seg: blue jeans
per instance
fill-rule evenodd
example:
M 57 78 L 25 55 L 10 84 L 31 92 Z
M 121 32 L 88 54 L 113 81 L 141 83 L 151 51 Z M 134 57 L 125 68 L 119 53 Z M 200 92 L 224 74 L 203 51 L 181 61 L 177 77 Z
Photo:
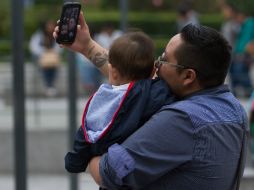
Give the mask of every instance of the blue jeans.
M 242 60 L 240 59 L 234 58 L 232 62 L 232 64 L 229 71 L 230 73 L 231 82 L 232 88 L 234 93 L 237 93 L 236 90 L 237 87 L 242 87 L 244 90 L 244 94 L 245 92 L 247 96 L 249 96 L 252 90 L 252 87 L 250 75 L 250 64 L 245 62 L 245 61 L 243 58 Z
M 42 70 L 43 79 L 46 86 L 48 88 L 54 87 L 54 83 L 56 78 L 57 70 L 56 66 L 55 68 L 41 68 Z

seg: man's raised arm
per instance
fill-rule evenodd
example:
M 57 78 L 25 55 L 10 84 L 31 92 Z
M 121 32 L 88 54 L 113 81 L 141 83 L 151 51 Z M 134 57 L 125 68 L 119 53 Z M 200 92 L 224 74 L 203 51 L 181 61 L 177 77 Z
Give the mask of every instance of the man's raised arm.
M 79 23 L 75 40 L 71 45 L 65 45 L 61 44 L 60 47 L 68 48 L 69 49 L 73 51 L 78 52 L 82 54 L 88 58 L 104 75 L 108 77 L 108 50 L 102 47 L 91 38 L 89 28 L 85 21 L 83 13 L 81 12 L 79 16 Z M 56 40 L 57 37 L 59 32 L 59 28 L 60 27 L 56 26 L 53 35 Z

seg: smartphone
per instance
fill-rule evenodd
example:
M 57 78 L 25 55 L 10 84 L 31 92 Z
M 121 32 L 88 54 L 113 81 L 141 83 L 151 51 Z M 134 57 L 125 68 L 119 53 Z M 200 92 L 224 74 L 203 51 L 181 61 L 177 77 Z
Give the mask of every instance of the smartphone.
M 74 41 L 76 36 L 77 30 L 77 25 L 79 20 L 79 16 L 81 7 L 81 4 L 77 2 L 67 2 L 66 4 L 65 2 L 62 8 L 62 11 L 60 19 L 59 27 L 59 31 L 58 36 L 56 40 L 57 43 L 62 44 L 72 44 Z

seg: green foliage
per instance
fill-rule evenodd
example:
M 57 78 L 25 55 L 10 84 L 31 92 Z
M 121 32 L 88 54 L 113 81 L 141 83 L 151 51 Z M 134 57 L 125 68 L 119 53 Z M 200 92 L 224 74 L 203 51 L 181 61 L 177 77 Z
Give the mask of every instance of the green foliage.
M 219 10 L 219 6 L 216 0 L 194 0 L 192 1 L 193 3 L 193 8 L 198 12 L 204 14 L 217 12 Z
M 129 0 L 129 4 L 130 10 L 139 10 L 137 11 L 144 10 L 159 10 L 157 11 L 164 10 L 168 10 L 173 8 L 172 3 L 172 2 L 168 0 L 164 0 L 162 5 L 157 7 L 156 5 L 155 7 L 152 1 L 152 0 L 149 1 L 145 0 L 138 0 L 140 1 L 134 0 Z
M 108 9 L 106 10 L 111 9 L 117 9 L 119 6 L 119 0 L 101 0 L 100 2 L 100 6 L 102 10 L 105 9 L 103 10 Z
M 163 0 L 163 4 L 160 6 L 156 6 L 153 4 L 153 0 L 128 0 L 129 10 L 134 11 L 152 10 L 156 11 L 167 10 L 176 10 L 177 7 L 180 1 L 181 0 Z M 218 7 L 215 1 L 216 0 L 193 0 L 193 8 L 199 12 L 204 13 L 213 12 L 218 10 Z M 108 9 L 118 9 L 119 7 L 119 0 L 100 0 L 99 2 L 100 6 L 103 10 Z
M 226 0 L 226 4 L 227 3 L 234 6 L 235 7 L 241 12 L 246 14 L 249 15 L 254 15 L 254 0 Z
M 150 10 L 159 10 L 157 11 L 164 10 L 168 10 L 173 8 L 172 3 L 170 0 L 164 0 L 162 6 L 157 7 L 153 5 L 152 0 L 132 0 L 128 0 L 128 4 L 129 10 L 134 11 L 139 10 L 137 11 Z M 101 0 L 100 3 L 100 7 L 103 9 L 118 9 L 120 5 L 119 4 L 120 1 L 118 0 Z
M 166 45 L 170 37 L 172 37 L 176 32 L 176 12 L 173 11 L 155 10 L 146 11 L 130 11 L 128 14 L 128 28 L 138 28 L 150 35 L 154 40 L 157 48 L 157 52 L 161 53 Z M 33 7 L 26 8 L 24 12 L 25 49 L 26 55 L 29 53 L 27 45 L 32 34 L 39 28 L 41 21 L 51 19 L 57 21 L 60 16 L 62 2 L 61 4 L 53 4 L 49 6 L 43 3 L 39 3 L 34 5 Z M 98 33 L 102 26 L 109 22 L 113 24 L 117 28 L 119 28 L 120 22 L 120 13 L 119 9 L 111 10 L 99 10 L 94 8 L 96 7 L 83 6 L 82 9 L 85 15 L 86 19 L 92 33 Z M 3 23 L 0 27 L 0 49 L 1 55 L 6 55 L 10 54 L 11 45 L 10 41 L 11 37 L 10 18 L 10 5 L 9 0 L 0 0 L 4 2 L 0 8 L 0 17 Z M 221 24 L 223 20 L 221 14 L 201 14 L 200 17 L 202 24 L 210 26 L 219 29 Z M 116 0 L 109 0 L 112 1 L 112 5 L 116 5 Z
M 11 48 L 11 44 L 10 40 L 1 40 L 0 43 L 0 51 L 2 56 L 5 55 L 6 55 L 10 54 Z
M 11 21 L 10 14 L 10 1 L 8 0 L 1 0 L 0 13 L 1 24 L 0 27 L 0 36 L 3 37 L 1 36 L 6 36 L 6 34 L 10 34 L 10 25 Z
M 25 26 L 25 39 L 27 40 L 31 37 L 32 33 L 36 31 L 40 26 L 40 25 L 42 22 L 50 19 L 51 20 L 57 21 L 59 19 L 61 10 L 61 5 L 54 4 L 50 6 L 46 5 L 37 5 L 33 7 L 27 8 L 25 11 L 24 20 Z
M 61 1 L 57 0 L 36 0 L 33 2 L 37 5 L 51 5 L 49 6 L 53 5 L 57 5 L 56 4 L 60 5 L 64 3 L 63 2 L 62 0 Z

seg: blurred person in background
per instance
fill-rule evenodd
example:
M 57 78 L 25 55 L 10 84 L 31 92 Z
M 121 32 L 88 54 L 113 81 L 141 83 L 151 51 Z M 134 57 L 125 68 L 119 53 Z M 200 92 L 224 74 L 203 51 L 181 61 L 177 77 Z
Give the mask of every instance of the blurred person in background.
M 101 29 L 101 31 L 97 34 L 95 34 L 94 39 L 95 41 L 103 47 L 107 49 L 109 49 L 114 40 L 115 40 L 123 34 L 123 32 L 119 30 L 115 29 L 115 27 L 110 23 L 106 23 Z
M 55 86 L 55 82 L 57 74 L 57 71 L 60 64 L 60 49 L 52 35 L 55 26 L 55 22 L 51 20 L 47 20 L 47 21 L 42 22 L 41 26 L 32 36 L 29 43 L 29 48 L 34 62 L 39 65 L 39 68 L 42 74 L 44 85 L 45 83 L 45 95 L 49 97 L 55 96 L 57 95 L 57 91 Z
M 105 79 L 105 78 L 101 73 L 87 58 L 80 54 L 76 54 L 76 59 L 78 66 L 79 73 L 83 89 L 85 90 L 86 95 L 90 95 L 96 91 L 101 84 Z M 95 41 L 103 47 L 107 49 L 109 49 L 111 45 L 114 41 L 115 40 L 123 34 L 123 32 L 119 30 L 116 30 L 112 23 L 107 23 L 102 27 L 100 32 L 94 35 L 94 37 Z
M 183 29 L 182 28 L 189 24 L 197 25 L 201 22 L 199 22 L 199 18 L 198 14 L 194 9 L 193 11 L 192 2 L 191 0 L 183 0 L 178 4 L 177 11 L 177 32 L 179 32 Z
M 240 24 L 237 20 L 238 11 L 236 7 L 233 5 L 229 3 L 227 3 L 223 0 L 220 0 L 218 3 L 221 11 L 224 18 L 224 20 L 221 27 L 221 32 L 222 34 L 233 48 L 234 48 L 238 33 L 240 32 L 240 28 L 241 26 Z M 229 85 L 231 85 L 230 78 L 228 74 L 226 80 Z M 232 90 L 232 85 L 231 88 Z
M 85 95 L 89 96 L 95 92 L 101 84 L 105 78 L 101 73 L 86 57 L 79 53 L 76 53 L 76 57 L 75 57 L 79 74 L 80 81 L 83 89 L 85 93 Z
M 252 163 L 253 168 L 254 166 L 254 96 L 251 102 L 251 107 L 249 115 L 250 113 L 250 128 L 251 140 L 250 145 L 251 149 Z
M 254 0 L 226 0 L 226 3 L 237 7 L 238 11 L 236 18 L 239 23 L 241 27 L 236 39 L 233 51 L 232 64 L 230 68 L 230 76 L 232 88 L 233 93 L 238 97 L 247 98 L 249 97 L 253 89 L 253 87 L 250 75 L 251 64 L 253 64 L 253 55 L 254 48 L 253 44 L 254 38 L 254 18 L 252 17 L 254 12 Z
M 229 3 L 228 4 L 222 1 L 220 4 L 221 11 L 224 18 L 225 19 L 223 25 L 222 23 L 221 32 L 222 34 L 226 39 L 232 47 L 234 47 L 238 33 L 240 32 L 240 28 L 241 26 L 237 19 L 238 12 L 237 7 Z

